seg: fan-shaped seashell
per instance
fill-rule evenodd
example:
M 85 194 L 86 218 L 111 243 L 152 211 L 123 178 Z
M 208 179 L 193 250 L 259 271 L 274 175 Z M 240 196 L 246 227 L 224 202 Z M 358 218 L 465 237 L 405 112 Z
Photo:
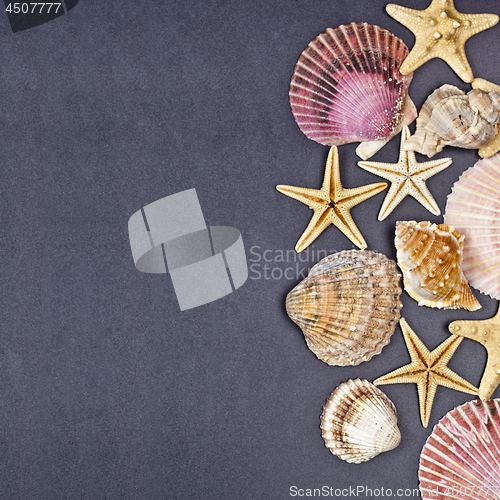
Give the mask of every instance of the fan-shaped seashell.
M 454 227 L 445 224 L 437 225 L 426 221 L 418 223 L 414 221 L 399 221 L 396 226 L 396 236 L 395 240 L 398 264 L 403 272 L 404 287 L 410 296 L 416 300 L 418 304 L 436 308 L 451 309 L 463 308 L 471 311 L 478 310 L 481 306 L 471 291 L 461 269 L 462 261 L 463 237 Z
M 293 114 L 302 132 L 309 138 L 321 144 L 330 146 L 363 141 L 356 153 L 364 159 L 368 158 L 416 118 L 416 108 L 407 93 L 413 74 L 403 75 L 398 71 L 409 50 L 401 40 L 385 29 L 365 23 L 352 23 L 328 30 L 313 40 L 299 58 L 292 77 L 289 94 Z
M 478 400 L 466 403 L 452 410 L 440 420 L 427 440 L 421 452 L 419 472 L 420 490 L 423 499 L 444 500 L 456 499 L 469 500 L 498 500 L 500 491 L 500 399 L 484 401 Z
M 417 118 L 416 131 L 414 135 L 404 143 L 405 150 L 417 151 L 430 157 L 439 152 L 447 145 L 470 149 L 477 149 L 488 144 L 494 139 L 500 119 L 500 93 L 495 91 L 488 93 L 476 88 L 467 94 L 452 85 L 443 85 L 432 93 L 425 102 Z
M 491 157 L 480 160 L 472 167 L 465 171 L 454 185 L 451 193 L 448 197 L 444 218 L 445 223 L 451 224 L 465 236 L 463 260 L 463 273 L 472 286 L 500 301 L 500 152 Z
M 366 380 L 356 379 L 342 383 L 330 396 L 323 409 L 321 421 L 322 436 L 326 445 L 333 454 L 350 463 L 361 463 L 369 460 L 382 452 L 391 450 L 398 446 L 401 437 L 397 422 L 396 408 L 392 402 L 382 391 Z
M 308 346 L 319 359 L 331 365 L 345 366 L 358 364 L 381 352 L 382 348 L 388 343 L 400 316 L 399 312 L 402 306 L 399 298 L 402 291 L 399 285 L 400 277 L 395 262 L 383 255 L 373 252 L 352 250 L 336 253 L 324 258 L 311 269 L 307 277 L 290 292 L 286 299 L 286 309 L 289 316 L 302 329 Z

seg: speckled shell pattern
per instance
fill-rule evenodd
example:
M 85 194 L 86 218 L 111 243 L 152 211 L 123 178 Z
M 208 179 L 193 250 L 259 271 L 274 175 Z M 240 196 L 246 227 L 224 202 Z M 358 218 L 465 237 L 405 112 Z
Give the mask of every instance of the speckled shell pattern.
M 447 201 L 444 218 L 445 223 L 454 225 L 465 237 L 464 245 L 463 266 L 464 275 L 472 286 L 500 301 L 500 152 L 491 157 L 480 160 L 472 167 L 465 171 L 454 185 Z
M 404 287 L 408 294 L 422 306 L 445 309 L 453 309 L 462 308 L 471 311 L 478 310 L 481 306 L 472 293 L 462 270 L 462 255 L 464 238 L 453 226 L 442 224 L 438 225 L 425 221 L 418 223 L 414 221 L 399 221 L 396 226 L 396 234 L 395 243 L 397 250 L 397 262 L 403 273 Z
M 419 475 L 421 495 L 423 499 L 444 500 L 456 499 L 469 500 L 498 500 L 500 491 L 500 399 L 484 401 L 478 399 L 455 408 L 439 421 L 423 447 L 420 459 Z
M 470 149 L 478 149 L 490 143 L 496 135 L 498 122 L 500 124 L 500 93 L 495 91 L 488 93 L 476 88 L 467 94 L 453 85 L 443 85 L 432 93 L 424 103 L 417 119 L 416 130 L 415 134 L 405 142 L 404 146 L 406 150 L 416 151 L 431 157 L 442 150 L 447 145 Z
M 392 402 L 382 391 L 366 380 L 357 379 L 344 382 L 331 394 L 324 407 L 321 417 L 321 428 L 326 447 L 335 455 L 348 463 L 361 463 L 369 460 L 381 453 L 396 448 L 400 442 L 401 437 L 397 422 L 396 408 Z
M 289 94 L 293 114 L 302 132 L 309 138 L 324 145 L 339 145 L 353 142 L 376 141 L 386 141 L 398 134 L 404 125 L 410 124 L 417 117 L 416 108 L 407 93 L 413 74 L 403 75 L 398 71 L 409 50 L 406 45 L 390 32 L 377 26 L 364 23 L 352 23 L 328 30 L 313 40 L 299 58 L 292 77 Z
M 357 365 L 380 353 L 382 349 L 389 341 L 400 318 L 401 303 L 399 298 L 402 291 L 399 284 L 401 276 L 394 261 L 379 253 L 368 251 L 349 250 L 330 255 L 321 260 L 310 270 L 309 275 L 290 292 L 286 299 L 286 310 L 291 319 L 302 329 L 307 345 L 319 359 L 329 364 L 338 366 Z

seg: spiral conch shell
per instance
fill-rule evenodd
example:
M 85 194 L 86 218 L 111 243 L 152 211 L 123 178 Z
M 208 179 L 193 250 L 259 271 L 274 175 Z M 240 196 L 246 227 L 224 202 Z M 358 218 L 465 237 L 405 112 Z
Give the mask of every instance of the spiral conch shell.
M 342 383 L 330 396 L 323 409 L 321 420 L 322 435 L 326 445 L 334 455 L 350 463 L 361 463 L 369 460 L 382 452 L 391 450 L 398 446 L 401 436 L 397 423 L 396 409 L 393 403 L 382 391 L 366 380 L 356 379 Z
M 400 316 L 399 312 L 402 306 L 399 298 L 402 291 L 399 285 L 400 277 L 395 262 L 376 252 L 351 250 L 341 252 L 325 257 L 310 270 L 309 275 L 290 292 L 286 299 L 286 309 L 289 316 L 302 329 L 308 346 L 319 359 L 331 365 L 345 366 L 358 364 L 381 352 L 382 348 L 388 343 Z
M 432 93 L 424 103 L 417 119 L 415 134 L 405 142 L 404 149 L 414 151 L 431 157 L 442 150 L 447 145 L 470 149 L 478 149 L 488 144 L 494 139 L 500 119 L 500 93 L 495 91 L 487 93 L 479 89 L 475 89 L 466 94 L 461 90 L 451 85 L 443 85 Z
M 396 236 L 395 240 L 398 264 L 403 272 L 404 288 L 412 298 L 419 302 L 417 304 L 435 308 L 450 309 L 462 308 L 473 311 L 482 307 L 472 293 L 462 271 L 463 236 L 452 226 L 444 224 L 437 225 L 426 221 L 418 223 L 414 221 L 399 221 L 396 226 Z

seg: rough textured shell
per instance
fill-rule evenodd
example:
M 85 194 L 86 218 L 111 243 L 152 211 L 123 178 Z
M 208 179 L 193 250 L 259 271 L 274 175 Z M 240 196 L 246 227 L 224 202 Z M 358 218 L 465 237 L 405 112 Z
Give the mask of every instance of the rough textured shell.
M 500 488 L 500 399 L 485 401 L 477 400 L 466 403 L 452 410 L 437 424 L 422 450 L 420 461 L 419 476 L 422 499 L 445 500 L 455 499 L 470 500 L 489 500 L 498 499 Z
M 410 296 L 416 300 L 418 304 L 436 308 L 453 309 L 462 308 L 473 311 L 482 307 L 472 293 L 462 271 L 462 261 L 463 237 L 454 227 L 444 224 L 438 225 L 425 221 L 418 224 L 414 221 L 399 221 L 396 226 L 396 242 L 398 266 L 403 270 L 404 287 Z
M 401 437 L 397 422 L 396 408 L 392 402 L 382 391 L 366 380 L 356 379 L 342 383 L 330 396 L 323 409 L 321 420 L 322 435 L 326 445 L 334 455 L 350 463 L 360 463 L 369 460 L 382 452 L 391 450 L 398 446 Z
M 472 167 L 465 171 L 454 185 L 451 193 L 448 197 L 444 218 L 445 223 L 454 225 L 465 237 L 463 260 L 463 273 L 472 286 L 500 301 L 500 153 L 490 157 L 479 161 Z
M 400 132 L 403 126 L 411 123 L 416 117 L 416 108 L 407 93 L 413 74 L 403 75 L 399 72 L 400 65 L 408 53 L 408 49 L 403 42 L 385 29 L 365 23 L 353 23 L 329 29 L 312 41 L 297 62 L 291 82 L 289 94 L 293 114 L 300 128 L 308 138 L 329 146 L 361 141 L 370 141 L 368 152 L 357 153 L 365 159 L 372 155 L 386 142 Z M 372 151 L 372 141 L 378 142 Z
M 425 102 L 417 119 L 416 131 L 413 137 L 405 142 L 405 149 L 419 152 L 430 157 L 442 150 L 445 145 L 455 146 L 467 149 L 477 149 L 490 143 L 496 135 L 497 125 L 500 121 L 500 93 L 495 91 L 488 93 L 478 89 L 472 90 L 467 94 L 452 85 L 443 85 L 432 93 Z
M 310 270 L 309 275 L 290 292 L 286 299 L 286 309 L 289 316 L 302 329 L 308 346 L 318 358 L 331 365 L 357 365 L 379 353 L 388 342 L 400 317 L 399 312 L 402 306 L 399 298 L 402 291 L 399 285 L 400 277 L 395 262 L 383 255 L 373 252 L 352 250 L 336 253 L 324 258 Z

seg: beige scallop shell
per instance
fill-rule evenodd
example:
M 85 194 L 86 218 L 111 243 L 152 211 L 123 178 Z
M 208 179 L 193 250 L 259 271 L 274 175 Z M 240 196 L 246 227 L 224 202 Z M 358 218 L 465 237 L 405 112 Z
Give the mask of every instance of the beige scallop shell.
M 397 423 L 396 409 L 393 403 L 382 391 L 366 380 L 357 379 L 344 382 L 332 393 L 324 406 L 321 421 L 322 436 L 326 446 L 333 454 L 350 463 L 361 463 L 367 461 L 381 453 L 396 448 L 400 442 L 401 436 Z
M 358 364 L 381 352 L 382 348 L 388 343 L 400 316 L 399 312 L 402 306 L 399 298 L 402 291 L 399 284 L 401 276 L 398 272 L 395 262 L 383 255 L 374 252 L 358 250 L 351 250 L 337 253 L 324 258 L 311 269 L 308 276 L 289 293 L 286 299 L 286 309 L 289 316 L 303 331 L 308 347 L 323 361 L 331 365 L 345 366 Z
M 481 306 L 472 293 L 462 270 L 463 236 L 452 226 L 444 224 L 437 225 L 426 221 L 418 223 L 414 221 L 399 221 L 396 226 L 396 236 L 395 240 L 398 264 L 403 272 L 404 287 L 410 296 L 416 300 L 418 304 L 436 308 L 449 309 L 463 308 L 471 311 L 478 310 Z
M 466 94 L 461 90 L 451 85 L 443 85 L 432 93 L 424 103 L 417 119 L 415 134 L 404 143 L 405 150 L 417 151 L 430 157 L 439 152 L 447 145 L 470 149 L 478 149 L 490 143 L 496 135 L 498 122 L 500 124 L 500 93 L 495 91 L 487 93 L 480 89 L 475 89 Z

